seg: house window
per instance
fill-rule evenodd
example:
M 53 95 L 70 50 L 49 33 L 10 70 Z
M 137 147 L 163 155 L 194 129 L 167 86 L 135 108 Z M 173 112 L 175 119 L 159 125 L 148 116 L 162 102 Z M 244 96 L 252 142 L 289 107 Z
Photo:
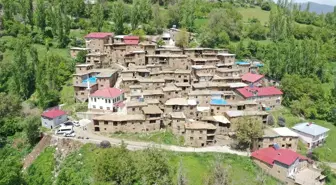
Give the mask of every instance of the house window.
M 200 131 L 200 134 L 204 133 L 202 132 L 204 131 Z
M 100 105 L 100 109 L 103 109 L 102 105 L 101 107 Z
M 199 137 L 199 140 L 202 140 L 202 137 Z
M 135 111 L 135 108 L 132 108 L 132 111 Z
M 191 133 L 193 134 L 194 132 L 192 129 Z
M 190 140 L 193 140 L 193 137 L 190 137 Z
M 156 120 L 150 120 L 150 123 L 156 123 Z
M 113 122 L 113 126 L 117 126 L 117 122 Z
M 108 121 L 104 121 L 104 125 L 108 125 Z
M 96 107 L 94 104 L 93 106 L 94 110 Z

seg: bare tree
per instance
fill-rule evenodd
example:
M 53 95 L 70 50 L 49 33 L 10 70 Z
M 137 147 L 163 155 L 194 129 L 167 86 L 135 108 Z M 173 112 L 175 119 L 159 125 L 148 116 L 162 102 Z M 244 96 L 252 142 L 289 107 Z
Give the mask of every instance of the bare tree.
M 211 170 L 210 175 L 205 181 L 205 185 L 231 185 L 231 181 L 230 181 L 228 172 L 228 168 L 223 166 L 222 163 L 222 161 L 220 157 L 216 157 L 215 162 L 212 168 L 212 172 Z

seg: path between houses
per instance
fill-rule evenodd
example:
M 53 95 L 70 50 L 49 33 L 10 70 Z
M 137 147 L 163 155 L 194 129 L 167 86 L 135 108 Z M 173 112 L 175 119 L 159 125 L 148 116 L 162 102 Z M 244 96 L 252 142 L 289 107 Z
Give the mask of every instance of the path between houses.
M 142 142 L 126 140 L 116 138 L 112 138 L 100 135 L 95 134 L 87 131 L 83 131 L 81 127 L 77 127 L 76 129 L 76 138 L 70 138 L 71 139 L 82 142 L 83 143 L 93 143 L 97 144 L 104 140 L 110 141 L 111 145 L 119 145 L 123 142 L 127 145 L 127 149 L 132 150 L 140 150 L 150 148 L 164 149 L 165 150 L 180 152 L 196 152 L 194 153 L 210 152 L 225 153 L 236 154 L 242 156 L 249 156 L 249 153 L 240 151 L 233 150 L 229 147 L 227 146 L 209 146 L 200 148 L 188 147 L 184 147 L 172 145 L 159 144 L 152 142 Z M 90 138 L 88 139 L 78 139 L 77 136 L 81 136 L 85 138 Z M 64 138 L 61 136 L 57 136 L 53 135 L 54 138 Z

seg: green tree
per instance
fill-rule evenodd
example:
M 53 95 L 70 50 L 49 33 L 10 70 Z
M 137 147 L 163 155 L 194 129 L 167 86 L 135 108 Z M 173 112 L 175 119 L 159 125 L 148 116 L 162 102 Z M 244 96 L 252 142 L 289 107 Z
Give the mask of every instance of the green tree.
M 79 51 L 77 55 L 75 60 L 77 64 L 78 63 L 85 63 L 86 61 L 86 59 L 87 51 L 83 50 L 81 51 Z
M 46 7 L 44 3 L 44 0 L 37 0 L 37 3 L 35 13 L 35 20 L 36 24 L 43 33 L 44 33 L 46 26 Z
M 115 24 L 115 33 L 118 34 L 123 34 L 124 30 L 124 26 L 123 24 L 125 19 L 124 15 L 125 11 L 125 6 L 123 2 L 124 1 L 118 0 L 115 4 L 114 2 L 113 11 L 113 20 Z
M 37 143 L 40 136 L 39 125 L 40 127 L 40 122 L 41 122 L 39 117 L 28 117 L 25 121 L 25 133 L 29 143 L 30 143 L 31 146 L 33 146 Z
M 175 45 L 182 48 L 186 48 L 188 46 L 189 42 L 189 32 L 186 32 L 188 31 L 184 28 L 182 28 L 178 33 L 176 36 L 176 41 Z
M 10 149 L 5 148 L 0 150 L 0 163 L 1 161 L 0 170 L 0 184 L 3 185 L 21 185 L 25 184 L 21 172 L 22 165 L 21 163 L 21 159 L 16 155 L 14 155 L 14 153 L 10 151 L 7 151 Z
M 243 146 L 247 146 L 250 148 L 252 148 L 257 140 L 258 140 L 258 138 L 262 137 L 263 133 L 263 125 L 261 120 L 256 118 L 257 117 L 249 117 L 245 116 L 237 120 L 237 129 L 236 133 L 237 139 L 240 145 Z
M 103 5 L 101 1 L 98 1 L 94 6 L 91 12 L 91 16 L 92 26 L 94 26 L 98 32 L 100 32 L 103 26 L 104 20 L 104 9 Z
M 142 12 L 141 11 L 141 4 L 140 0 L 134 0 L 133 3 L 131 14 L 131 25 L 133 30 L 137 29 L 139 24 L 141 21 Z

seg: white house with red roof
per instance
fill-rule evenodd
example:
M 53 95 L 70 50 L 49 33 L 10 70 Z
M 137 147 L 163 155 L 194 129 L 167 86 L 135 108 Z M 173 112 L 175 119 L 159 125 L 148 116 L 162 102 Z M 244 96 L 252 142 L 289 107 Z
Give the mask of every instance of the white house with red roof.
M 47 128 L 52 129 L 56 127 L 62 123 L 63 123 L 68 120 L 67 114 L 66 112 L 61 110 L 57 108 L 53 109 L 51 109 L 46 111 L 42 113 L 41 118 L 42 126 Z
M 89 109 L 94 110 L 110 111 L 117 112 L 119 108 L 121 108 L 125 105 L 123 104 L 124 98 L 124 93 L 121 89 L 115 88 L 107 88 L 99 90 L 98 90 L 94 92 L 94 93 L 90 95 L 88 106 Z
M 237 93 L 242 99 L 247 100 L 253 100 L 262 105 L 263 108 L 267 110 L 281 105 L 281 101 L 283 93 L 283 92 L 275 87 L 259 87 L 250 86 L 246 87 L 240 88 L 236 90 Z
M 250 84 L 254 84 L 256 86 L 260 86 L 263 78 L 264 78 L 264 75 L 251 73 L 247 73 L 242 76 L 242 81 L 245 83 Z
M 320 170 L 313 168 L 313 161 L 289 149 L 280 148 L 276 143 L 274 147 L 264 148 L 253 152 L 251 155 L 252 160 L 260 167 L 265 171 L 274 177 L 286 184 L 293 185 L 321 185 L 325 184 L 325 176 L 322 175 Z

